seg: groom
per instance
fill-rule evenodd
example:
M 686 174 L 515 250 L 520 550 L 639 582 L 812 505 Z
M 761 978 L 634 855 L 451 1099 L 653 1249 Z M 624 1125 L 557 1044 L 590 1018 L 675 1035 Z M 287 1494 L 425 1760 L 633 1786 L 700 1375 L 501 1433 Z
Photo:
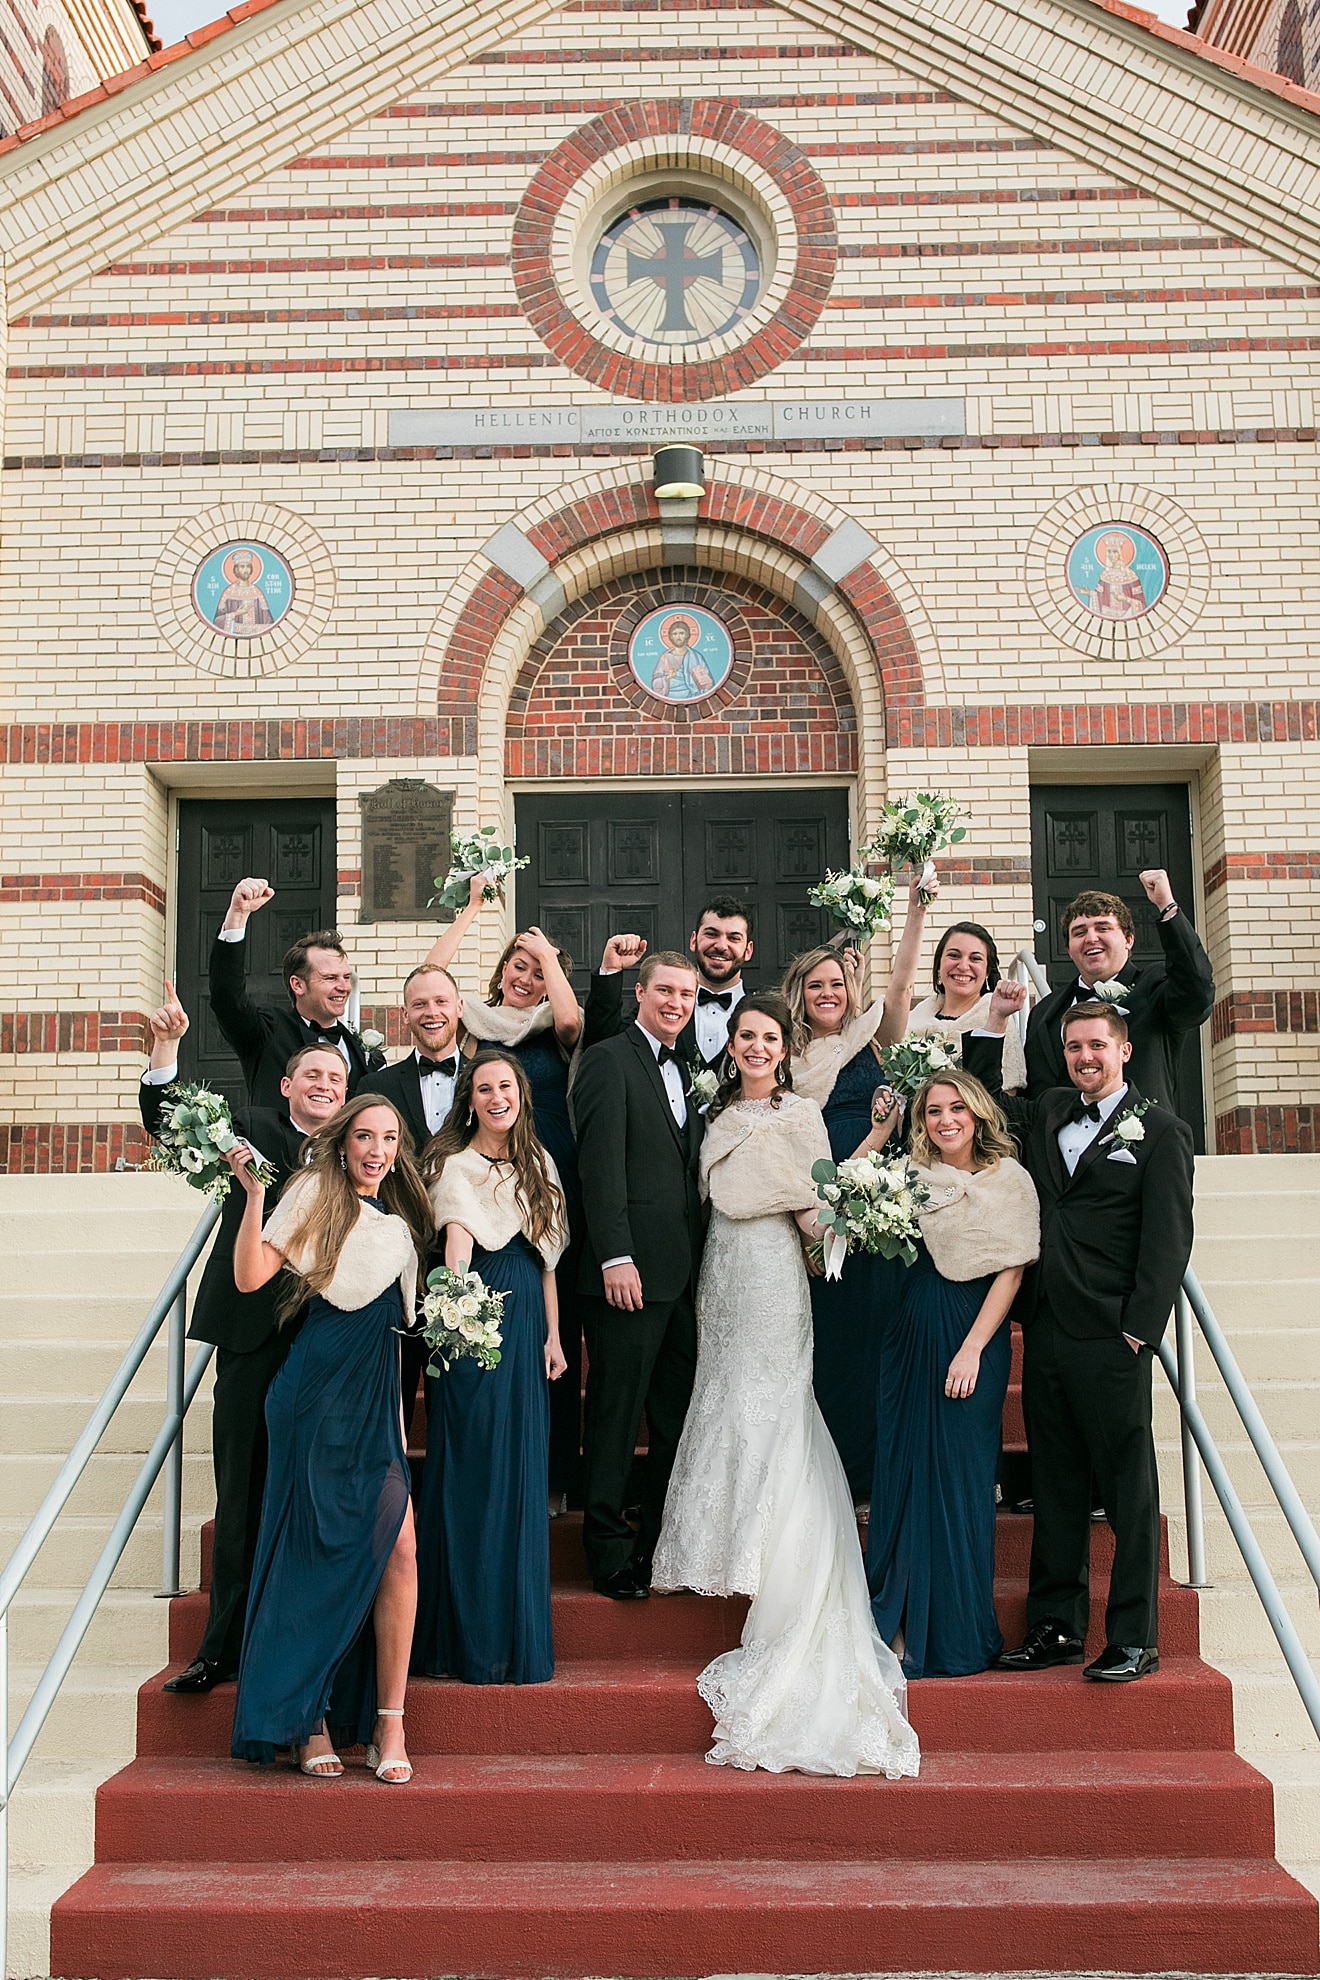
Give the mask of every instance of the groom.
M 696 1361 L 694 1294 L 704 1230 L 695 1167 L 704 1124 L 674 1045 L 692 1016 L 697 987 L 696 971 L 684 956 L 664 951 L 645 957 L 638 975 L 635 1022 L 582 1054 L 573 1093 L 586 1232 L 579 1286 L 589 1360 L 584 1419 L 584 1544 L 596 1591 L 617 1600 L 645 1599 L 672 1465 L 692 1390 Z M 637 1536 L 624 1517 L 630 1472 L 643 1410 L 650 1431 Z
M 1193 1147 L 1190 1128 L 1163 1105 L 1144 1098 L 1126 1071 L 1132 1051 L 1126 1020 L 1111 1003 L 1079 1002 L 1062 1019 L 1062 1054 L 1070 1082 L 1029 1101 L 1003 1097 L 1000 1060 L 1007 1019 L 1025 1000 L 1025 985 L 1001 982 L 993 994 L 985 1030 L 964 1038 L 964 1067 L 994 1091 L 1023 1144 L 1023 1159 L 1041 1199 L 1041 1253 L 1016 1302 L 1024 1337 L 1023 1403 L 1032 1470 L 1034 1521 L 1025 1642 L 999 1659 L 1001 1668 L 1026 1671 L 1082 1662 L 1089 1618 L 1090 1480 L 1095 1475 L 1115 1540 L 1103 1652 L 1085 1670 L 1086 1678 L 1131 1682 L 1158 1669 L 1157 1594 L 1160 1545 L 1159 1493 L 1151 1414 L 1152 1366 L 1192 1247 Z

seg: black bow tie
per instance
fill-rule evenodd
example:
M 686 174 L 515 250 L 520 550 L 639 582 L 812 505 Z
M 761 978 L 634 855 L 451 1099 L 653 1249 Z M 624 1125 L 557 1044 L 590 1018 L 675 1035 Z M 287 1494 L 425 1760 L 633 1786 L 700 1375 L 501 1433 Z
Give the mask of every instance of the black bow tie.
M 734 999 L 734 994 L 732 990 L 724 992 L 715 992 L 700 986 L 698 993 L 698 1006 L 702 1007 L 714 1004 L 718 1006 L 727 1013 L 732 1006 Z
M 660 1044 L 657 1055 L 657 1063 L 662 1069 L 667 1063 L 681 1064 L 678 1054 L 668 1044 Z
M 420 1055 L 417 1060 L 419 1078 L 425 1078 L 434 1075 L 442 1075 L 447 1078 L 455 1078 L 458 1067 L 458 1056 L 456 1054 L 438 1061 Z
M 1078 1125 L 1085 1120 L 1099 1125 L 1102 1118 L 1099 1105 L 1095 1103 L 1089 1103 L 1080 1097 L 1073 1103 L 1070 1115 L 1070 1121 Z
M 307 1025 L 313 1036 L 312 1043 L 337 1046 L 343 1041 L 344 1035 L 341 1025 L 337 1022 L 328 1026 L 311 1023 Z

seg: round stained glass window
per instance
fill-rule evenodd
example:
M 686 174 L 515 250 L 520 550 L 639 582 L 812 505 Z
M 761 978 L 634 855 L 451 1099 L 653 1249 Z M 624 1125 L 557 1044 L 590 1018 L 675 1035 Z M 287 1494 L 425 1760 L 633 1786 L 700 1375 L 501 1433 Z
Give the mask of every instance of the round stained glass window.
M 756 244 L 740 223 L 718 207 L 691 198 L 665 197 L 634 206 L 614 220 L 600 238 L 591 263 L 590 286 L 598 310 L 628 335 L 658 345 L 680 347 L 727 334 L 753 309 L 762 287 L 762 265 Z

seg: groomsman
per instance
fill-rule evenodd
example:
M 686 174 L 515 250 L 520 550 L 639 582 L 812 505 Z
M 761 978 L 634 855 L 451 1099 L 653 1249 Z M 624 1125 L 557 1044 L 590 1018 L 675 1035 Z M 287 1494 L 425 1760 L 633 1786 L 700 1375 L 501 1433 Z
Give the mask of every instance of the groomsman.
M 1088 1679 L 1129 1682 L 1158 1669 L 1157 1596 L 1160 1544 L 1159 1494 L 1151 1415 L 1151 1370 L 1193 1243 L 1193 1142 L 1189 1127 L 1128 1077 L 1132 1050 L 1125 1018 L 1112 1004 L 1091 1001 L 1075 1005 L 1063 1018 L 1063 1052 L 1070 1084 L 1024 1100 L 1002 1096 L 1002 1038 L 1008 1018 L 1025 1001 L 1025 986 L 1001 981 L 993 995 L 985 1029 L 964 1038 L 964 1066 L 995 1092 L 1023 1143 L 1023 1158 L 1041 1199 L 1041 1257 L 1025 1278 L 1016 1308 L 1024 1333 L 1023 1403 L 1032 1467 L 1034 1522 L 1025 1642 L 999 1659 L 1001 1668 L 1026 1671 L 1082 1662 L 1089 1619 L 1090 1482 L 1094 1472 L 1115 1540 L 1103 1653 L 1085 1668 Z
M 279 1327 L 275 1309 L 281 1286 L 279 1275 L 257 1293 L 239 1293 L 234 1282 L 233 1249 L 247 1199 L 237 1186 L 230 1189 L 194 1304 L 189 1337 L 216 1345 L 212 1432 L 216 1501 L 208 1621 L 197 1656 L 188 1668 L 164 1684 L 165 1691 L 199 1696 L 236 1677 L 267 1467 L 265 1396 L 299 1329 L 296 1318 Z M 277 1172 L 270 1201 L 301 1161 L 304 1139 L 344 1106 L 347 1074 L 340 1054 L 331 1046 L 304 1046 L 291 1056 L 281 1083 L 281 1109 L 243 1108 L 232 1110 L 235 1129 Z M 154 1135 L 163 1112 L 165 1087 L 177 1077 L 178 1045 L 190 1023 L 169 982 L 166 1003 L 150 1016 L 153 1044 L 150 1065 L 139 1087 L 140 1112 L 147 1131 Z
M 247 995 L 244 945 L 248 918 L 275 897 L 265 878 L 243 878 L 233 890 L 230 906 L 212 949 L 210 961 L 211 1008 L 220 1029 L 240 1060 L 250 1102 L 257 1107 L 280 1108 L 283 1072 L 290 1054 L 308 1044 L 331 1043 L 345 1063 L 349 1097 L 367 1072 L 385 1067 L 384 1054 L 366 1051 L 354 1030 L 343 1022 L 352 986 L 352 971 L 337 931 L 321 930 L 304 935 L 286 952 L 281 970 L 290 997 L 290 1009 L 254 1004 Z
M 585 1404 L 583 1541 L 596 1591 L 618 1600 L 645 1599 L 672 1465 L 692 1390 L 696 1363 L 695 1288 L 704 1230 L 695 1168 L 704 1121 L 689 1095 L 689 1072 L 674 1049 L 691 1016 L 697 992 L 696 972 L 686 958 L 670 951 L 647 956 L 638 973 L 635 1022 L 583 1053 L 573 1091 L 587 1235 L 579 1281 L 589 1362 Z M 650 1429 L 638 1532 L 635 1537 L 623 1512 L 642 1411 Z
M 1076 1004 L 1096 996 L 1097 985 L 1114 986 L 1113 999 L 1126 1021 L 1131 1048 L 1130 1072 L 1144 1094 L 1175 1111 L 1178 1068 L 1186 1038 L 1210 1017 L 1216 992 L 1210 961 L 1190 921 L 1177 904 L 1166 871 L 1152 868 L 1139 874 L 1141 884 L 1158 915 L 1157 930 L 1164 960 L 1141 971 L 1130 966 L 1136 931 L 1128 905 L 1110 893 L 1082 892 L 1062 913 L 1062 930 L 1078 975 L 1038 1003 L 1029 1017 L 1025 1050 L 1029 1097 L 1035 1098 L 1068 1078 L 1061 1032 L 1062 1017 Z
M 730 1015 L 745 994 L 741 971 L 753 956 L 750 909 L 734 896 L 718 896 L 704 906 L 689 939 L 689 952 L 695 959 L 697 994 L 691 1017 L 675 1045 L 680 1058 L 695 1070 L 719 1065 L 726 1050 Z M 599 972 L 592 978 L 585 1013 L 584 1039 L 588 1043 L 615 1035 L 623 1025 L 623 993 L 620 972 L 639 959 L 647 944 L 637 936 L 614 937 L 606 949 Z

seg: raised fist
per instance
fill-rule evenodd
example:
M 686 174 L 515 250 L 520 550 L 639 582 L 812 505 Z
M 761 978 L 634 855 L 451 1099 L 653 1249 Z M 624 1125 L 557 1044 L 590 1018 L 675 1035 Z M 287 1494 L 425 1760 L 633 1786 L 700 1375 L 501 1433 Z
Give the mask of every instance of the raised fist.
M 1162 869 L 1149 869 L 1139 873 L 1139 880 L 1153 906 L 1161 912 L 1172 904 L 1175 899 L 1167 872 Z
M 648 946 L 645 939 L 635 934 L 625 933 L 613 936 L 608 940 L 602 955 L 600 970 L 606 973 L 616 972 L 635 967 L 640 963 Z
M 1002 1032 L 1006 1027 L 1008 1018 L 1025 1007 L 1028 993 L 1026 985 L 1003 977 L 992 995 L 986 1023 L 987 1030 Z
M 265 878 L 249 877 L 241 880 L 233 889 L 226 926 L 242 926 L 250 914 L 267 904 L 274 896 L 274 891 Z

